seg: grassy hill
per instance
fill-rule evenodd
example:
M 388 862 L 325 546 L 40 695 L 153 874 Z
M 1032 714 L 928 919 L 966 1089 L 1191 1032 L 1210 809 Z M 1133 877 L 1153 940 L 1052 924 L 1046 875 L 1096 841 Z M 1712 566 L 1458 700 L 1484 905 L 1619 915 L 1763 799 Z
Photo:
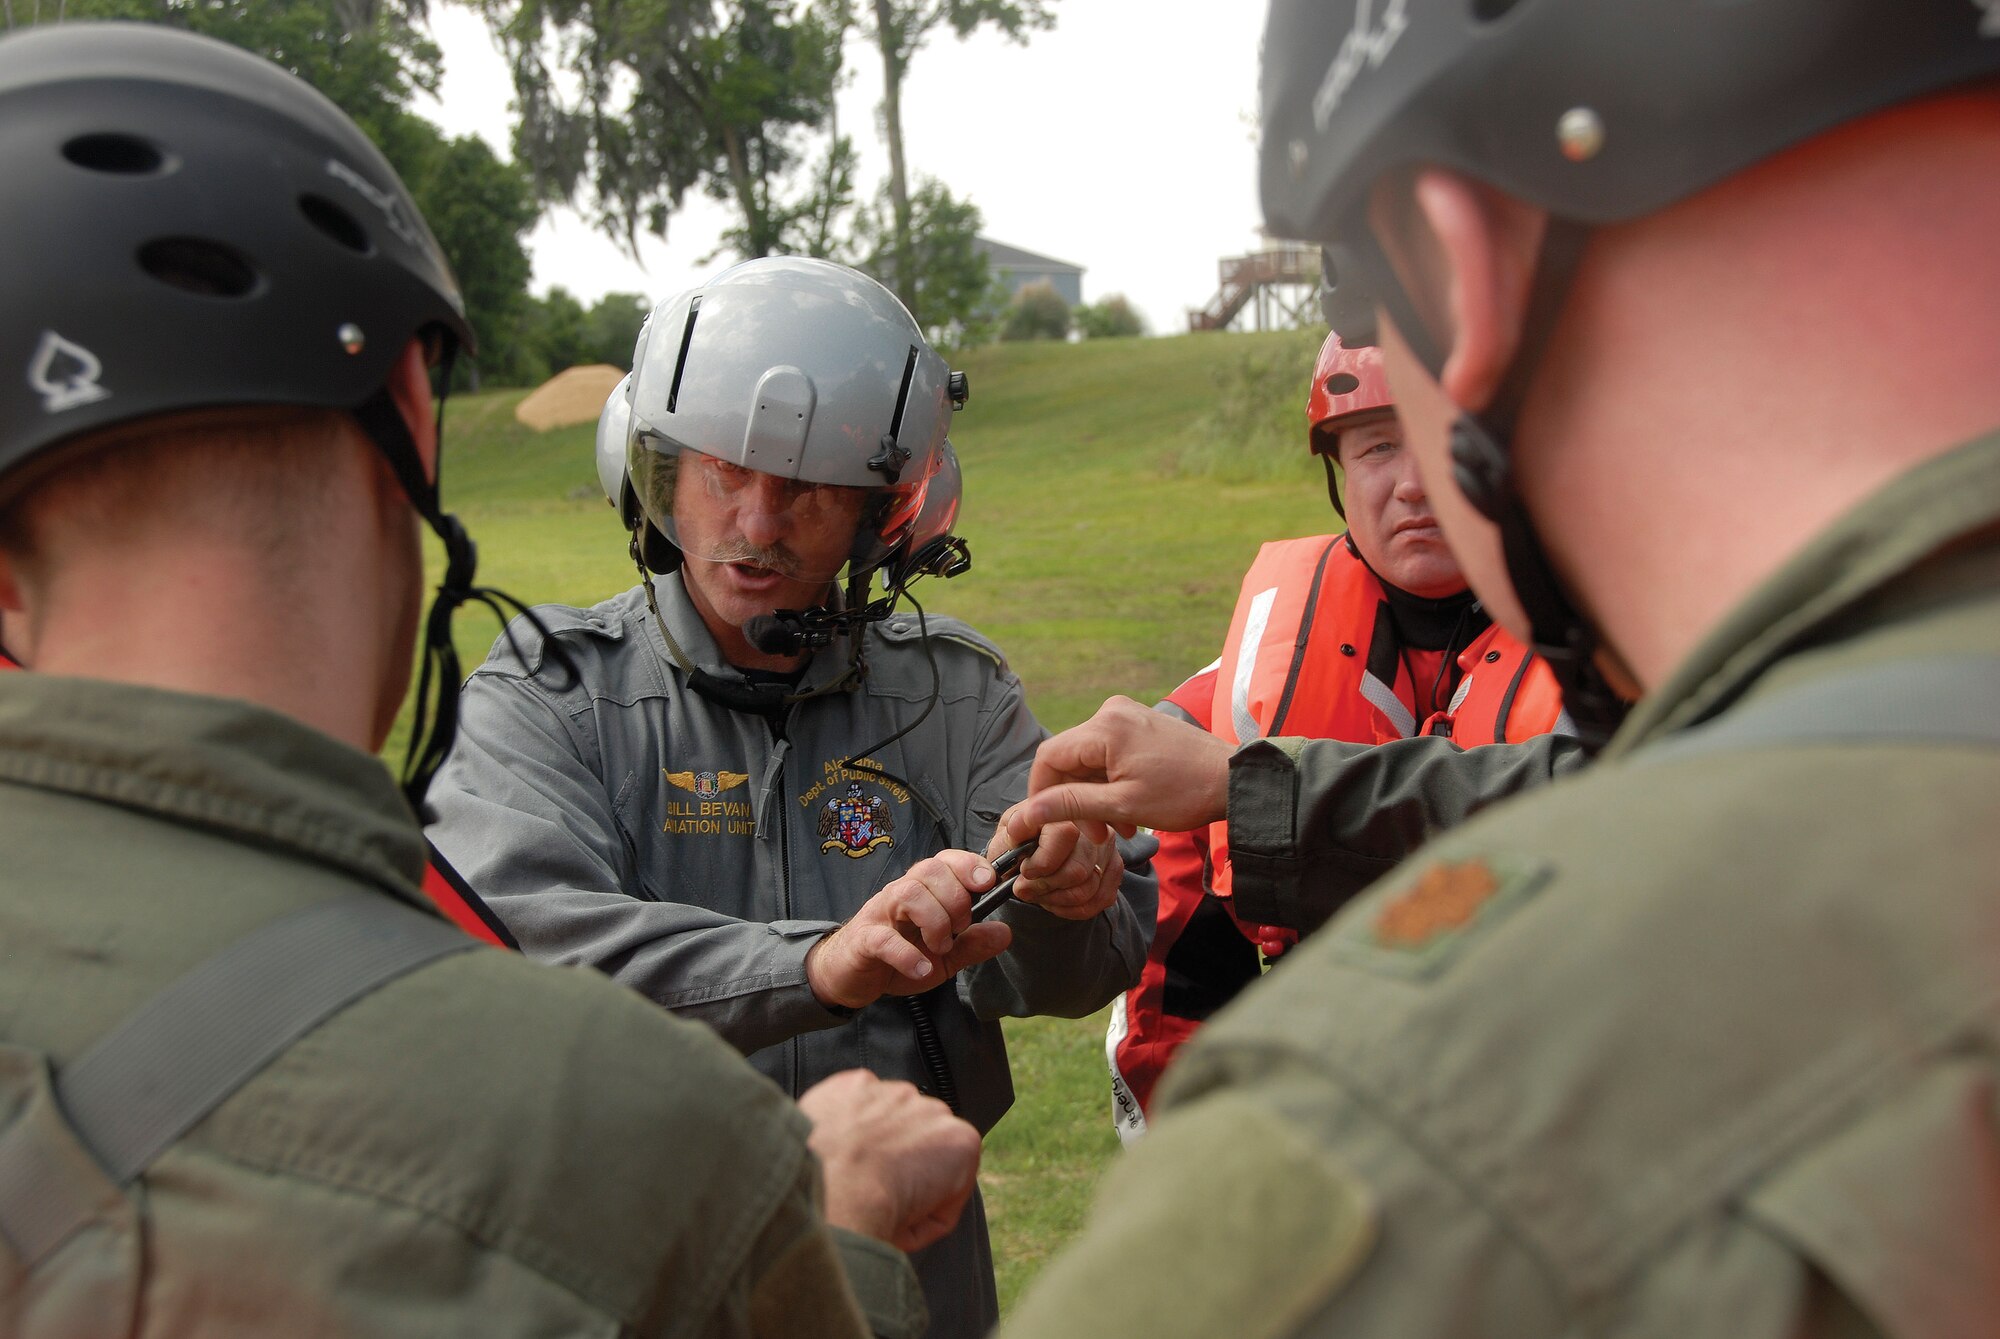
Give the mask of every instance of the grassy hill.
M 993 346 L 964 356 L 973 396 L 951 431 L 967 477 L 960 531 L 971 544 L 975 565 L 965 577 L 918 587 L 928 611 L 951 613 L 978 626 L 1004 646 L 1042 721 L 1054 730 L 1079 722 L 1113 692 L 1153 701 L 1219 653 L 1241 575 L 1263 539 L 1322 532 L 1335 526 L 1318 467 L 1303 450 L 1303 402 L 1316 342 L 1296 335 L 1204 335 L 1157 339 Z M 515 390 L 455 400 L 447 413 L 445 498 L 480 544 L 482 579 L 527 602 L 591 603 L 632 584 L 636 576 L 595 477 L 593 424 L 538 435 L 514 422 Z M 1110 1131 L 1101 1016 L 1087 1021 L 1033 1020 L 1008 1027 L 1019 1101 L 989 1140 L 982 1178 L 993 1228 L 1003 1307 L 1081 1223 L 1096 1176 L 1118 1147 Z M 467 669 L 482 660 L 497 629 L 482 611 L 462 612 L 455 633 Z

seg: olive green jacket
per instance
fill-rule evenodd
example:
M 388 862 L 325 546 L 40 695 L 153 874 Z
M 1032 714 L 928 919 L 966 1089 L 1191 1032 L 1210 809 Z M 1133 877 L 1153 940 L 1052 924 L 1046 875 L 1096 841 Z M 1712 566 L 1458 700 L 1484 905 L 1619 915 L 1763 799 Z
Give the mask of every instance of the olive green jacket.
M 2000 751 L 1989 744 L 1798 740 L 1647 759 L 1670 736 L 1835 673 L 1910 657 L 2000 654 L 2000 433 L 1913 470 L 1816 539 L 1729 616 L 1632 717 L 1598 764 L 1451 832 L 1353 904 L 1208 1027 L 1162 1084 L 1161 1117 L 1107 1178 L 1087 1232 L 1016 1309 L 1009 1332 L 1025 1335 L 1625 1336 L 1988 1335 L 2000 1318 Z M 1237 755 L 1230 812 L 1261 804 L 1309 814 L 1315 783 L 1264 742 Z M 1161 1270 L 1161 1261 L 1194 1256 L 1199 1268 Z
M 544 968 L 496 950 L 457 953 L 389 983 L 311 1031 L 168 1150 L 141 1180 L 31 1274 L 0 1240 L 0 1333 L 179 1335 L 864 1335 L 857 1290 L 885 1334 L 921 1330 L 922 1304 L 906 1260 L 888 1247 L 828 1230 L 817 1214 L 818 1173 L 797 1108 L 706 1029 L 681 1023 L 590 970 Z M 408 810 L 380 763 L 292 721 L 236 702 L 26 674 L 3 675 L 0 691 L 0 1126 L 63 1065 L 129 1012 L 218 949 L 277 916 L 329 899 L 369 891 L 431 915 L 417 887 L 424 849 Z

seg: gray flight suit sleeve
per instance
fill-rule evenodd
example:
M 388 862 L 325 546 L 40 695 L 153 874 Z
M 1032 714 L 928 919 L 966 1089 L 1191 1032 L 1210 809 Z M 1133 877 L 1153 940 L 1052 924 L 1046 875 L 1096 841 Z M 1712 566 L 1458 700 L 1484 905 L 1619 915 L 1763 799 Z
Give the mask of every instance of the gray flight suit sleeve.
M 1231 757 L 1228 805 L 1236 909 L 1245 919 L 1310 932 L 1326 922 L 1339 908 L 1440 831 L 1456 826 L 1487 806 L 1581 768 L 1588 759 L 1574 737 L 1550 734 L 1517 744 L 1493 744 L 1465 750 L 1444 737 L 1424 736 L 1375 745 L 1293 738 L 1251 741 Z
M 959 988 L 968 1006 L 981 1018 L 1040 1016 L 1085 1017 L 1138 983 L 1154 922 L 1157 885 L 1149 863 L 1158 843 L 1146 835 L 1118 843 L 1127 869 L 1116 901 L 1096 917 L 1083 921 L 1066 919 L 1019 900 L 1009 901 L 995 916 L 1010 925 L 1014 940 L 1008 951 L 964 973 Z M 963 839 L 966 849 L 983 851 L 1005 809 L 1023 798 L 1035 750 L 1047 734 L 1027 706 L 1020 681 L 1009 671 L 998 674 L 996 693 L 982 719 Z
M 812 944 L 836 927 L 835 921 L 747 921 L 685 903 L 647 900 L 627 892 L 640 884 L 600 779 L 583 760 L 583 742 L 532 679 L 476 672 L 463 687 L 458 741 L 431 790 L 433 843 L 508 926 L 528 955 L 542 961 L 593 966 L 686 1018 L 706 1023 L 744 1054 L 844 1021 L 817 1001 L 807 981 L 804 960 Z

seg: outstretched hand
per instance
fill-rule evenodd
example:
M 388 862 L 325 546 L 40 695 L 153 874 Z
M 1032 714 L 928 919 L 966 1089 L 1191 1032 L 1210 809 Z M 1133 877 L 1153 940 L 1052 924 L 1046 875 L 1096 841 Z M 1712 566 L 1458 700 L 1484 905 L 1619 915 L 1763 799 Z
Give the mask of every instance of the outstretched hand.
M 1102 840 L 1087 836 L 1073 823 L 1058 823 L 1042 828 L 1036 850 L 1022 863 L 1012 895 L 1019 900 L 1038 906 L 1063 919 L 1090 920 L 1107 909 L 1117 898 L 1125 870 L 1120 852 L 1107 832 Z M 985 852 L 991 861 L 1016 844 L 1003 826 L 998 827 Z
M 1140 826 L 1184 832 L 1226 817 L 1230 745 L 1200 728 L 1124 697 L 1112 697 L 1089 720 L 1042 743 L 1031 768 L 1028 797 L 1004 814 L 999 828 L 1009 844 L 1021 842 L 1052 824 L 1075 823 L 1091 840 L 1108 840 L 1112 830 L 1130 837 Z
M 840 1072 L 806 1090 L 797 1103 L 814 1127 L 807 1142 L 823 1166 L 826 1221 L 912 1252 L 940 1239 L 952 1230 L 975 1187 L 981 1147 L 977 1130 L 907 1082 L 886 1080 L 860 1069 Z
M 974 895 L 994 885 L 992 865 L 973 852 L 948 850 L 917 863 L 870 898 L 850 920 L 811 947 L 805 961 L 808 981 L 816 997 L 824 1004 L 853 1009 L 864 1007 L 882 996 L 918 994 L 935 987 L 959 971 L 995 956 L 1011 943 L 1011 930 L 1003 922 L 971 922 Z

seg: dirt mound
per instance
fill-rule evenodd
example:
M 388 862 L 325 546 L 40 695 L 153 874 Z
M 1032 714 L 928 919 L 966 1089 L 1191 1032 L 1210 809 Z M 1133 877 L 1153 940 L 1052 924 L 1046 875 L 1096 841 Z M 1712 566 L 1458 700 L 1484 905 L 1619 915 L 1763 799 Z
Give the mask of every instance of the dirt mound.
M 517 421 L 534 430 L 540 431 L 597 420 L 610 393 L 625 374 L 622 369 L 606 364 L 568 367 L 524 397 L 514 410 Z

